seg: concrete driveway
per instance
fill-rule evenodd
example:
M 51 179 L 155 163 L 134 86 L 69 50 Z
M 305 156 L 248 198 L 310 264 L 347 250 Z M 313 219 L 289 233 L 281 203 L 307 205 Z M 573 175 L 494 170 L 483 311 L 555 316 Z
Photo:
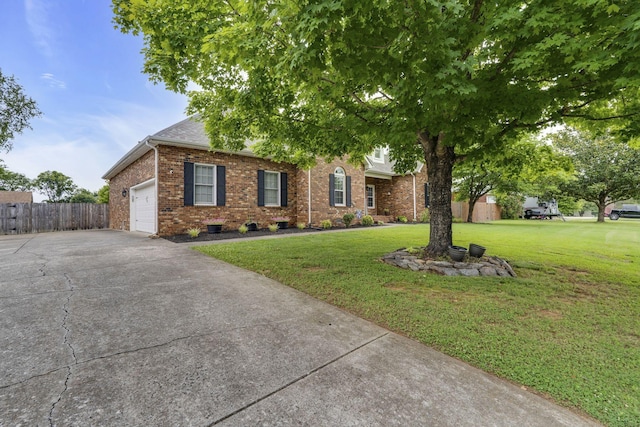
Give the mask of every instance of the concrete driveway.
M 96 425 L 119 426 L 209 426 L 298 425 L 321 426 L 583 426 L 597 424 L 515 386 L 264 277 L 207 257 L 183 246 L 133 233 L 110 231 L 81 231 L 0 237 L 0 426 L 83 426 Z

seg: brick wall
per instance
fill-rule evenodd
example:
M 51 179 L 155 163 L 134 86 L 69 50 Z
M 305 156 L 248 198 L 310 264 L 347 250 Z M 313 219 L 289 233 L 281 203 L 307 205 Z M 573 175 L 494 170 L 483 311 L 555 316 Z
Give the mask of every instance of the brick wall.
M 154 178 L 155 160 L 155 156 L 153 150 L 151 150 L 120 173 L 109 181 L 109 208 L 110 214 L 109 227 L 113 229 L 124 230 L 130 230 L 130 216 L 129 205 L 130 195 L 129 190 L 131 187 Z M 123 188 L 127 189 L 127 197 L 122 197 L 122 192 Z
M 376 208 L 368 213 L 381 215 L 386 207 L 394 217 L 401 215 L 413 220 L 413 177 L 409 175 L 388 180 L 364 177 L 364 167 L 355 167 L 343 159 L 335 159 L 330 164 L 319 158 L 317 165 L 309 171 L 299 170 L 293 165 L 253 157 L 160 145 L 158 149 L 158 194 L 157 198 L 158 222 L 158 235 L 184 234 L 189 228 L 198 227 L 205 230 L 202 220 L 208 218 L 226 218 L 224 229 L 235 229 L 250 219 L 257 222 L 262 229 L 273 222 L 272 218 L 278 216 L 290 217 L 290 225 L 309 222 L 308 198 L 311 190 L 311 225 L 318 226 L 324 219 L 330 219 L 335 224 L 341 224 L 343 214 L 348 212 L 365 211 L 365 182 L 376 185 Z M 184 206 L 184 162 L 226 166 L 226 206 Z M 130 226 L 129 197 L 121 197 L 122 188 L 130 188 L 154 177 L 154 152 L 150 151 L 115 177 L 110 180 L 110 228 L 129 230 Z M 287 207 L 272 207 L 258 206 L 257 170 L 288 173 Z M 329 176 L 339 165 L 351 179 L 351 206 L 329 206 Z M 426 167 L 416 175 L 416 203 L 418 217 L 424 208 L 424 183 L 426 179 Z
M 414 190 L 413 175 L 407 175 L 403 176 L 394 176 L 391 180 L 368 177 L 366 179 L 366 184 L 375 185 L 376 207 L 368 210 L 371 215 L 385 215 L 385 209 L 389 209 L 389 215 L 395 218 L 399 216 L 406 216 L 410 222 L 414 219 L 414 199 L 413 192 Z M 420 172 L 415 174 L 415 216 L 419 221 L 420 215 L 425 208 L 424 204 L 425 200 L 424 185 L 427 181 L 426 167 L 423 166 Z
M 226 218 L 224 230 L 236 229 L 249 219 L 256 221 L 261 229 L 273 223 L 272 218 L 278 216 L 288 216 L 292 225 L 297 222 L 297 190 L 296 179 L 298 171 L 294 166 L 283 163 L 277 163 L 269 160 L 230 154 L 191 149 L 184 149 L 167 146 L 159 146 L 158 217 L 158 234 L 163 235 L 183 234 L 191 227 L 207 228 L 200 222 L 207 218 Z M 185 161 L 206 164 L 226 166 L 226 206 L 184 206 L 184 165 Z M 284 172 L 288 174 L 287 197 L 287 207 L 274 207 L 258 206 L 257 170 L 261 170 L 276 172 Z
M 365 180 L 363 167 L 355 167 L 342 159 L 336 159 L 332 162 L 328 163 L 319 158 L 317 164 L 311 171 L 311 184 L 312 206 L 311 212 L 312 224 L 318 226 L 323 220 L 330 219 L 335 224 L 341 224 L 344 213 L 355 213 L 356 210 L 364 211 L 365 205 Z M 330 206 L 329 197 L 329 175 L 333 173 L 338 166 L 342 167 L 345 171 L 346 175 L 351 177 L 351 206 Z M 299 189 L 301 193 L 304 197 L 308 197 L 308 180 L 304 177 L 304 183 Z M 305 206 L 309 203 L 305 200 Z M 304 173 L 308 176 L 308 172 Z

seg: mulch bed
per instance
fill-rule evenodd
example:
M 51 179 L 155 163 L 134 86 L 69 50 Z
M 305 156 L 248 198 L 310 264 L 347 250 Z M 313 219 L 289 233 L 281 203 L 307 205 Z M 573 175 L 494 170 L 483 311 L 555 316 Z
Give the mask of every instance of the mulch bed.
M 272 232 L 267 229 L 261 229 L 257 231 L 250 231 L 244 234 L 243 234 L 236 230 L 229 231 L 225 231 L 218 233 L 212 233 L 202 232 L 197 238 L 192 238 L 187 234 L 162 237 L 165 239 L 175 243 L 189 243 L 209 241 L 216 241 L 234 239 L 239 239 L 251 237 L 270 236 L 286 234 L 301 234 L 325 231 L 319 228 L 306 228 L 301 230 L 295 227 L 291 227 L 286 229 L 280 229 L 275 232 Z M 352 226 L 351 228 L 356 228 L 356 226 Z
M 219 233 L 213 233 L 201 232 L 199 236 L 194 239 L 187 234 L 162 237 L 166 240 L 176 243 L 189 243 L 211 241 L 215 241 L 265 236 L 270 236 L 286 234 L 301 234 L 314 233 L 333 230 L 346 229 L 346 227 L 335 226 L 330 229 L 314 228 L 305 228 L 301 230 L 296 227 L 291 227 L 284 229 L 278 229 L 275 233 L 266 228 L 255 231 L 249 231 L 243 234 L 236 230 L 223 231 Z M 354 224 L 349 227 L 350 229 L 378 227 L 384 225 L 375 224 L 371 226 L 364 226 L 360 224 Z

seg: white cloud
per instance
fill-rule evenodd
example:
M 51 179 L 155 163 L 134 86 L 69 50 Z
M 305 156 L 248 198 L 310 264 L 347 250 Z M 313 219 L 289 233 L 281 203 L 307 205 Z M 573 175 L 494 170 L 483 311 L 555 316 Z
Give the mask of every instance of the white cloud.
M 48 57 L 53 57 L 53 45 L 55 33 L 50 24 L 48 5 L 46 2 L 39 0 L 25 0 L 24 4 L 27 24 L 30 32 L 36 44 L 44 55 Z
M 70 177 L 80 187 L 95 191 L 105 184 L 100 177 L 140 140 L 183 119 L 186 99 L 175 96 L 173 103 L 163 109 L 107 99 L 101 100 L 103 113 L 75 113 L 63 112 L 55 116 L 51 115 L 35 120 L 32 124 L 34 130 L 27 130 L 15 139 L 12 151 L 1 156 L 9 170 L 23 174 L 32 179 L 42 172 L 49 170 L 56 170 Z M 33 198 L 36 202 L 44 200 L 45 196 L 35 193 Z
M 63 81 L 56 79 L 53 74 L 49 73 L 43 73 L 40 78 L 46 81 L 47 81 L 49 86 L 53 88 L 62 89 L 66 89 L 66 83 Z

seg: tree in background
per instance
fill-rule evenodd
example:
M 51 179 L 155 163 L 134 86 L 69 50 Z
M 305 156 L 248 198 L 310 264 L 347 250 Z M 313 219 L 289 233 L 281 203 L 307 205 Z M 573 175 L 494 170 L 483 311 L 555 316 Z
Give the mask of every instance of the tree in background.
M 505 145 L 503 151 L 499 153 L 490 153 L 477 157 L 470 156 L 463 159 L 454 166 L 453 175 L 457 200 L 468 201 L 469 206 L 466 222 L 473 222 L 473 212 L 476 202 L 483 196 L 491 192 L 498 194 L 506 194 L 519 193 L 522 197 L 526 194 L 539 194 L 544 191 L 534 183 L 538 182 L 553 182 L 552 177 L 563 177 L 567 180 L 572 167 L 568 159 L 555 153 L 551 148 L 532 138 L 523 138 Z
M 5 168 L 0 160 L 0 190 L 7 191 L 30 191 L 33 187 L 31 180 L 24 175 L 19 173 L 13 172 Z
M 4 76 L 0 68 L 0 150 L 10 150 L 12 147 L 12 140 L 16 133 L 20 133 L 26 128 L 30 128 L 29 122 L 32 118 L 42 115 L 34 100 L 24 94 L 23 89 L 17 82 L 13 76 Z
M 123 32 L 144 33 L 145 70 L 155 82 L 163 81 L 170 90 L 186 93 L 189 83 L 195 82 L 202 90 L 190 93 L 190 112 L 200 114 L 214 148 L 242 149 L 247 139 L 258 141 L 257 153 L 308 167 L 316 157 L 329 158 L 346 155 L 356 164 L 382 142 L 389 147 L 398 172 L 411 171 L 419 160 L 426 164 L 429 182 L 431 225 L 427 254 L 444 255 L 452 241 L 451 187 L 454 162 L 476 148 L 485 154 L 502 152 L 505 141 L 523 132 L 533 132 L 568 118 L 590 120 L 614 119 L 601 114 L 600 106 L 618 102 L 619 110 L 615 116 L 629 133 L 637 134 L 639 121 L 632 118 L 640 112 L 638 92 L 640 85 L 640 39 L 636 37 L 640 16 L 635 0 L 620 0 L 614 4 L 573 0 L 545 2 L 500 1 L 496 2 L 446 0 L 435 2 L 360 0 L 279 1 L 271 0 L 210 2 L 113 0 L 114 21 Z
M 68 200 L 69 203 L 97 203 L 97 192 L 92 192 L 84 188 L 80 188 L 75 191 Z
M 595 204 L 598 209 L 598 222 L 603 222 L 606 206 L 615 202 L 640 196 L 640 149 L 631 146 L 618 141 L 610 134 L 605 133 L 599 136 L 595 136 L 587 130 L 580 131 L 573 129 L 548 135 L 548 138 L 560 152 L 570 157 L 574 165 L 575 175 L 573 179 L 562 186 L 565 193 L 575 199 L 581 199 Z
M 104 204 L 109 203 L 109 184 L 106 184 L 98 190 L 97 195 L 97 203 Z
M 77 187 L 73 182 L 71 178 L 57 171 L 47 171 L 39 174 L 35 180 L 33 181 L 34 187 L 47 196 L 46 202 L 51 203 L 59 203 L 68 202 L 70 198 L 75 192 Z

